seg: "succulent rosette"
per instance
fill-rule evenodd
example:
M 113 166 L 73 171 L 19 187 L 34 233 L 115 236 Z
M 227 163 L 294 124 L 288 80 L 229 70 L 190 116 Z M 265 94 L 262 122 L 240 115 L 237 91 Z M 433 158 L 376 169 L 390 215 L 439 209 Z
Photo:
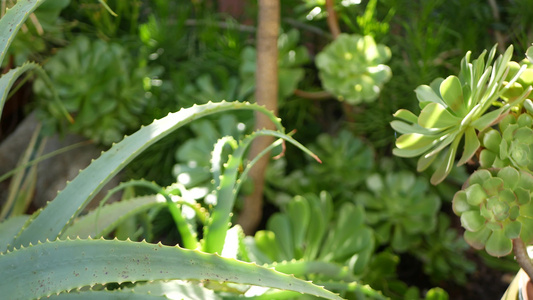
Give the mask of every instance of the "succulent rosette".
M 440 78 L 433 81 L 430 86 L 422 85 L 415 90 L 421 110 L 418 116 L 407 110 L 401 109 L 395 113 L 395 117 L 401 119 L 391 122 L 391 126 L 398 132 L 402 134 L 396 141 L 396 148 L 392 151 L 395 155 L 403 157 L 413 157 L 420 156 L 417 167 L 418 171 L 422 171 L 433 165 L 436 169 L 431 179 L 432 184 L 437 184 L 446 178 L 452 169 L 459 146 L 463 140 L 464 150 L 457 165 L 461 165 L 470 160 L 480 147 L 478 132 L 482 131 L 489 127 L 514 106 L 521 104 L 531 91 L 531 86 L 527 87 L 517 96 L 507 101 L 498 102 L 502 95 L 508 92 L 526 67 L 522 67 L 509 81 L 504 81 L 509 73 L 509 64 L 513 49 L 511 45 L 505 53 L 497 58 L 492 66 L 491 63 L 495 55 L 496 47 L 492 49 L 486 61 L 484 52 L 474 61 L 470 63 L 470 51 L 461 62 L 461 70 L 459 76 L 450 76 L 445 79 Z M 496 102 L 499 108 L 488 111 Z
M 361 192 L 355 195 L 355 203 L 365 206 L 367 223 L 374 228 L 376 238 L 379 244 L 389 243 L 395 251 L 403 252 L 421 242 L 422 235 L 433 232 L 436 226 L 437 216 L 441 203 L 440 198 L 429 190 L 429 185 L 426 179 L 416 176 L 412 173 L 405 171 L 390 173 L 384 177 L 378 174 L 373 174 L 367 178 L 367 186 L 371 192 Z
M 377 44 L 371 36 L 367 36 L 340 34 L 335 41 L 325 47 L 323 51 L 316 56 L 316 62 L 319 72 L 319 76 L 325 89 L 338 97 L 339 100 L 355 104 L 374 101 L 378 97 L 383 86 L 391 78 L 392 74 L 390 67 L 384 64 L 391 58 L 391 52 L 389 48 L 381 44 Z
M 512 240 L 520 238 L 525 244 L 533 243 L 533 205 L 531 201 L 531 194 L 533 190 L 533 175 L 527 172 L 518 170 L 512 167 L 505 167 L 492 174 L 489 170 L 481 169 L 471 175 L 464 189 L 456 193 L 453 200 L 453 209 L 456 215 L 460 216 L 462 226 L 466 229 L 464 237 L 468 244 L 477 249 L 485 249 L 490 255 L 498 257 L 507 255 L 513 250 Z
M 517 117 L 514 115 L 507 115 L 500 123 L 500 131 L 493 129 L 489 129 L 482 137 L 482 145 L 484 148 L 480 153 L 480 164 L 482 168 L 502 168 L 506 166 L 512 166 L 518 169 L 530 172 L 533 171 L 533 117 L 525 112 Z

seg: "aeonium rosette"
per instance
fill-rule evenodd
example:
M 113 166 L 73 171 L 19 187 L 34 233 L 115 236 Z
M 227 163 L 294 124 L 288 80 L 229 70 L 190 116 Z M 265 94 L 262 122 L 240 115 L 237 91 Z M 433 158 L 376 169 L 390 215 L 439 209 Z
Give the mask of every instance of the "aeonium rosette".
M 325 89 L 337 96 L 338 100 L 345 101 L 351 104 L 358 104 L 362 102 L 372 102 L 378 97 L 384 84 L 389 81 L 392 75 L 390 67 L 384 64 L 391 58 L 391 52 L 389 48 L 381 44 L 376 44 L 372 36 L 365 36 L 344 34 L 340 34 L 336 40 L 324 48 L 324 50 L 316 56 L 316 62 L 319 72 L 319 76 Z
M 513 49 L 511 45 L 504 54 L 499 56 L 492 65 L 490 64 L 495 56 L 496 48 L 492 49 L 486 62 L 484 52 L 474 61 L 470 63 L 470 52 L 468 52 L 462 61 L 459 76 L 450 76 L 445 79 L 440 78 L 433 81 L 430 86 L 426 85 L 420 86 L 415 90 L 421 111 L 419 116 L 405 109 L 398 110 L 394 115 L 401 120 L 391 121 L 391 126 L 398 132 L 402 134 L 396 141 L 396 148 L 392 151 L 395 155 L 403 157 L 413 157 L 420 156 L 417 167 L 418 171 L 422 171 L 434 164 L 436 169 L 431 179 L 431 183 L 437 184 L 444 180 L 451 170 L 460 144 L 464 139 L 464 150 L 457 165 L 463 164 L 470 160 L 480 147 L 478 132 L 484 130 L 495 123 L 501 115 L 506 113 L 514 106 L 521 104 L 531 91 L 531 86 L 526 87 L 521 94 L 506 101 L 499 102 L 500 97 L 510 89 L 522 73 L 526 66 L 517 71 L 514 77 L 506 81 L 509 70 L 509 64 Z M 495 105 L 500 106 L 492 111 L 488 110 Z
M 479 161 L 482 168 L 501 168 L 507 166 L 512 166 L 518 169 L 530 172 L 533 172 L 533 117 L 527 113 L 523 113 L 517 117 L 513 114 L 506 115 L 499 124 L 500 132 L 492 128 L 482 134 L 481 138 L 483 149 L 480 153 L 480 157 Z
M 499 257 L 507 255 L 513 250 L 512 239 L 520 239 L 526 244 L 533 243 L 533 205 L 531 201 L 531 195 L 533 191 L 533 175 L 524 171 L 519 171 L 512 167 L 505 167 L 497 171 L 491 171 L 484 169 L 479 170 L 472 174 L 463 190 L 456 192 L 453 201 L 453 209 L 456 215 L 460 216 L 462 226 L 466 229 L 464 237 L 468 244 L 477 249 L 485 249 L 490 255 Z

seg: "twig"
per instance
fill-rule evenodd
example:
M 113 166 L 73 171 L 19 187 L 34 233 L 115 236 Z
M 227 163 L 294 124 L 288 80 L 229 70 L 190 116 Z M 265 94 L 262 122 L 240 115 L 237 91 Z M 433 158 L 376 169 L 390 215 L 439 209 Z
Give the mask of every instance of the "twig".
M 501 32 L 501 31 L 496 29 L 494 32 L 495 37 L 498 44 L 498 49 L 501 53 L 505 52 L 506 46 L 505 38 Z M 500 20 L 500 16 L 498 6 L 495 0 L 488 0 L 488 2 L 491 8 L 493 16 L 494 19 L 499 22 Z
M 340 34 L 341 33 L 336 13 L 334 9 L 334 0 L 326 0 L 326 7 L 328 15 L 327 17 L 327 21 L 330 31 L 333 36 L 335 40 Z
M 189 19 L 185 21 L 185 25 L 188 26 L 215 26 L 222 29 L 235 29 L 239 31 L 244 32 L 255 33 L 257 29 L 253 26 L 246 25 L 240 24 L 228 24 L 228 22 L 220 22 L 204 21 L 200 21 L 193 19 Z
M 309 92 L 298 89 L 294 90 L 294 95 L 305 99 L 316 100 L 326 100 L 334 98 L 335 96 L 330 93 L 326 91 Z
M 328 32 L 318 27 L 307 24 L 291 18 L 283 18 L 282 20 L 293 27 L 302 29 L 312 33 L 314 33 L 320 36 L 328 38 L 332 38 L 332 35 Z
M 519 264 L 529 277 L 529 278 L 533 279 L 533 265 L 527 251 L 526 245 L 524 243 L 520 238 L 517 238 L 512 240 L 514 253 L 515 253 L 516 259 Z

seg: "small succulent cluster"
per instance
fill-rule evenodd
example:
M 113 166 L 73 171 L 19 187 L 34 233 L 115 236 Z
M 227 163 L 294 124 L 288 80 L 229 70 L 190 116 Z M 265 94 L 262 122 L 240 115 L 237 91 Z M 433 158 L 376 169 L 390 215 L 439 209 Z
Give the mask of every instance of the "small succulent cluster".
M 390 67 L 384 64 L 391 58 L 391 52 L 389 48 L 381 44 L 377 44 L 371 36 L 367 36 L 340 34 L 335 41 L 325 47 L 323 51 L 316 56 L 316 64 L 319 70 L 319 76 L 325 89 L 338 97 L 339 100 L 346 101 L 351 104 L 358 104 L 364 102 L 372 102 L 378 97 L 384 84 L 389 81 L 392 75 Z
M 69 125 L 71 131 L 79 133 L 99 143 L 106 145 L 119 141 L 129 131 L 140 126 L 140 116 L 145 105 L 145 99 L 143 85 L 143 69 L 132 66 L 131 56 L 126 54 L 126 50 L 122 45 L 115 43 L 108 43 L 101 40 L 92 40 L 83 36 L 73 41 L 70 45 L 60 51 L 45 64 L 44 68 L 51 77 L 54 87 L 67 111 L 74 115 L 74 123 Z M 58 110 L 53 100 L 54 96 L 44 80 L 38 78 L 34 85 L 34 90 L 47 110 L 48 114 L 42 116 L 48 129 L 53 131 L 61 129 L 61 124 L 57 123 L 60 118 L 54 117 L 53 112 Z M 73 85 L 74 78 L 78 84 Z
M 533 190 L 533 175 L 524 171 L 519 171 L 512 167 L 508 166 L 492 173 L 485 169 L 478 170 L 470 177 L 465 188 L 457 192 L 453 200 L 453 210 L 461 219 L 462 226 L 466 229 L 464 236 L 466 241 L 473 247 L 477 249 L 485 249 L 491 256 L 505 256 L 513 250 L 512 239 L 520 238 L 527 244 L 533 242 L 533 205 L 531 201 L 531 194 Z
M 531 172 L 533 171 L 533 117 L 527 113 L 523 113 L 517 117 L 512 114 L 506 116 L 499 124 L 500 130 L 490 129 L 484 134 L 481 140 L 483 148 L 480 153 L 480 164 L 482 168 L 502 168 L 506 166 L 512 166 L 518 169 Z
M 367 223 L 375 229 L 375 234 L 378 244 L 384 244 L 389 243 L 395 251 L 402 252 L 417 244 L 421 241 L 421 235 L 433 232 L 436 226 L 437 214 L 441 204 L 440 198 L 429 191 L 429 185 L 426 179 L 405 171 L 394 173 L 389 173 L 384 177 L 378 174 L 371 175 L 367 180 L 367 186 L 371 192 L 360 192 L 355 197 L 355 202 L 365 207 Z

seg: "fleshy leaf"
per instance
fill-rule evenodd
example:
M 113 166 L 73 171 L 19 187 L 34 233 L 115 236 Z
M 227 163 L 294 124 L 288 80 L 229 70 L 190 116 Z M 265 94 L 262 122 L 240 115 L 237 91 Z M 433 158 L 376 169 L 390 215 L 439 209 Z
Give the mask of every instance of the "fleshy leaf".
M 439 104 L 435 103 L 429 103 L 421 112 L 418 121 L 419 125 L 425 128 L 446 128 L 458 124 L 461 120 L 453 115 L 443 106 Z
M 456 113 L 460 111 L 463 106 L 463 102 L 464 102 L 461 83 L 458 77 L 454 76 L 449 76 L 441 83 L 440 90 L 443 99 L 449 108 Z
M 512 242 L 505 234 L 504 230 L 495 230 L 487 240 L 485 248 L 488 254 L 496 257 L 500 257 L 505 256 L 511 253 L 513 247 Z

